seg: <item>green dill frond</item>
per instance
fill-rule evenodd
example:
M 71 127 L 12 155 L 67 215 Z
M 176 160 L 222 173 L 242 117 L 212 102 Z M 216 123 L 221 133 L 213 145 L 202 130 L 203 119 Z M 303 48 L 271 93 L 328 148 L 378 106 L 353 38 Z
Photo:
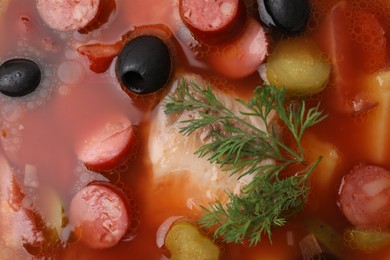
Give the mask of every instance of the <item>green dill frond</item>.
M 183 126 L 179 130 L 185 135 L 189 135 L 199 129 L 206 127 L 211 131 L 209 137 L 211 141 L 200 147 L 195 153 L 201 157 L 207 157 L 210 162 L 220 165 L 222 169 L 239 178 L 248 175 L 253 176 L 253 180 L 243 188 L 239 194 L 228 193 L 229 199 L 227 203 L 223 204 L 218 200 L 208 206 L 203 208 L 205 212 L 199 222 L 205 228 L 216 227 L 215 238 L 220 238 L 229 243 L 241 243 L 246 240 L 253 246 L 258 244 L 264 235 L 271 241 L 272 228 L 283 226 L 289 218 L 302 209 L 307 198 L 308 188 L 307 179 L 322 158 L 320 158 L 312 165 L 306 166 L 301 141 L 302 136 L 308 128 L 320 122 L 326 118 L 320 110 L 320 105 L 307 109 L 305 100 L 286 102 L 286 90 L 267 85 L 255 89 L 253 96 L 249 101 L 237 100 L 245 109 L 237 115 L 220 102 L 209 86 L 202 88 L 193 81 L 189 82 L 183 79 L 177 89 L 175 95 L 169 97 L 164 105 L 166 114 L 187 111 L 197 111 L 199 116 L 181 122 Z M 269 125 L 269 115 L 275 111 L 280 120 L 291 133 L 296 144 L 297 151 L 286 145 L 279 138 L 274 125 Z M 281 172 L 291 166 L 301 164 L 303 169 L 299 174 L 287 177 L 280 177 Z M 243 116 L 259 118 L 265 124 L 265 130 L 260 129 L 243 119 Z M 275 163 L 266 163 L 270 161 Z

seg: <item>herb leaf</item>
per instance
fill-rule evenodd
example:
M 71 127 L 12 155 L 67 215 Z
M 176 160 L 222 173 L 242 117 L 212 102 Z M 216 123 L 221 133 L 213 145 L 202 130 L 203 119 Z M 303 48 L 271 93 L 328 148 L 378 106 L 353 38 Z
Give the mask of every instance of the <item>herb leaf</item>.
M 312 165 L 306 165 L 301 144 L 301 138 L 307 129 L 325 119 L 318 105 L 307 110 L 304 100 L 290 102 L 286 105 L 286 90 L 267 85 L 256 88 L 252 97 L 248 102 L 236 100 L 245 107 L 245 111 L 240 111 L 240 115 L 236 114 L 218 100 L 210 87 L 202 88 L 194 82 L 189 82 L 183 79 L 174 96 L 170 96 L 165 104 L 165 113 L 169 114 L 178 112 L 195 110 L 199 111 L 199 116 L 194 118 L 182 121 L 181 133 L 188 135 L 203 127 L 212 127 L 209 137 L 212 141 L 201 146 L 195 153 L 202 157 L 207 156 L 209 161 L 220 165 L 222 169 L 239 178 L 246 175 L 253 175 L 253 180 L 242 189 L 240 194 L 234 194 L 228 191 L 229 200 L 225 205 L 218 201 L 203 208 L 205 212 L 200 220 L 200 225 L 207 228 L 216 226 L 215 238 L 221 237 L 225 242 L 242 243 L 245 239 L 252 245 L 257 245 L 261 240 L 261 236 L 266 235 L 271 241 L 272 227 L 283 226 L 290 217 L 302 209 L 307 197 L 308 189 L 307 179 L 322 158 L 318 158 Z M 293 149 L 280 140 L 274 125 L 269 125 L 269 116 L 272 111 L 276 111 L 280 120 L 292 135 L 297 148 Z M 300 165 L 300 171 L 295 175 L 281 178 L 280 173 L 284 170 L 295 165 Z M 265 125 L 265 130 L 260 129 L 242 118 L 243 116 L 260 118 Z M 223 129 L 222 133 L 216 127 Z M 266 163 L 272 160 L 273 163 Z

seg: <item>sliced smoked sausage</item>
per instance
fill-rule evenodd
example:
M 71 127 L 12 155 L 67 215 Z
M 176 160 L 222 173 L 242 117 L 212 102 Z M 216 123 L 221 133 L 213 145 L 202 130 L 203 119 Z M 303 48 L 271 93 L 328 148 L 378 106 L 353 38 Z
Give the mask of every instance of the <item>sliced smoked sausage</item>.
M 128 229 L 130 217 L 130 213 L 128 207 L 120 194 L 112 187 L 105 184 L 95 183 L 85 187 L 74 196 L 71 202 L 70 211 L 70 222 L 75 229 L 77 235 L 79 235 L 82 242 L 92 248 L 108 248 L 116 245 L 123 237 L 126 233 Z
M 217 0 L 213 1 L 203 0 L 180 0 L 179 4 L 180 12 L 183 21 L 197 40 L 208 43 L 220 43 L 233 38 L 240 32 L 244 25 L 246 20 L 246 11 L 245 4 L 240 0 Z
M 350 174 L 346 175 L 343 180 L 339 193 L 339 204 L 343 213 L 350 223 L 358 227 L 370 228 L 385 227 L 390 227 L 390 171 L 379 166 L 373 165 L 358 165 L 353 168 Z
M 219 73 L 226 77 L 236 79 L 245 77 L 257 71 L 268 55 L 268 40 L 265 32 L 260 24 L 255 19 L 249 18 L 243 31 L 238 38 L 221 46 L 220 51 L 211 54 L 208 58 L 207 62 Z
M 48 26 L 54 29 L 62 31 L 66 31 L 79 30 L 83 28 L 96 18 L 101 10 L 101 0 L 37 0 L 37 8 L 41 17 Z
M 78 151 L 78 157 L 89 169 L 97 171 L 109 171 L 125 163 L 131 156 L 135 150 L 136 142 L 136 138 L 134 128 L 126 117 L 120 117 L 114 119 L 97 130 L 84 140 Z

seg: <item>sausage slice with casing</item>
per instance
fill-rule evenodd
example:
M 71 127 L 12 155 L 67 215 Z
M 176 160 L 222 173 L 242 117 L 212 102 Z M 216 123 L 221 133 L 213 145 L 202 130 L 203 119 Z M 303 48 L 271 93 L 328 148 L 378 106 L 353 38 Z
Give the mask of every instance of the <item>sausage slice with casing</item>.
M 97 171 L 109 171 L 121 165 L 127 161 L 135 150 L 136 142 L 136 137 L 134 127 L 126 117 L 117 117 L 119 118 L 114 118 L 103 126 L 97 129 L 83 140 L 77 152 L 79 158 L 89 169 Z
M 179 4 L 180 12 L 183 21 L 193 34 L 196 39 L 200 41 L 213 44 L 216 43 L 220 43 L 233 38 L 241 31 L 244 26 L 246 19 L 246 11 L 245 4 L 240 0 L 217 0 L 213 1 L 203 0 L 180 0 Z
M 390 171 L 379 166 L 373 165 L 358 165 L 353 168 L 349 174 L 344 177 L 339 193 L 339 203 L 341 210 L 350 223 L 358 227 L 369 228 L 381 228 L 390 227 Z
M 76 233 L 82 242 L 91 248 L 96 248 L 98 249 L 114 247 L 125 235 L 128 230 L 130 217 L 130 212 L 122 196 L 114 189 L 108 185 L 97 183 L 86 186 L 73 197 L 70 208 L 70 222 L 75 229 Z
M 101 0 L 37 0 L 37 8 L 41 17 L 48 26 L 54 29 L 62 31 L 66 31 L 79 30 L 85 27 L 98 16 L 101 9 Z

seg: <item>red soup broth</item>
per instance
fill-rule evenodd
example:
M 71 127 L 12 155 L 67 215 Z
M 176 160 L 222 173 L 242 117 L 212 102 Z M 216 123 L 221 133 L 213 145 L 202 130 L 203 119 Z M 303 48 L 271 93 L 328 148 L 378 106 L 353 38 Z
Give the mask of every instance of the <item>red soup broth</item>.
M 148 132 L 158 97 L 132 97 L 125 93 L 118 83 L 113 64 L 106 72 L 98 74 L 90 71 L 88 61 L 75 50 L 78 46 L 89 43 L 114 44 L 130 31 L 143 26 L 163 24 L 172 31 L 173 46 L 180 46 L 181 50 L 173 50 L 174 75 L 184 72 L 192 72 L 204 75 L 214 84 L 224 89 L 228 89 L 243 98 L 249 97 L 256 86 L 263 82 L 257 72 L 242 79 L 230 80 L 221 76 L 204 62 L 205 57 L 217 49 L 212 46 L 197 44 L 182 27 L 177 1 L 167 0 L 146 0 L 142 1 L 116 0 L 116 6 L 113 13 L 102 27 L 87 33 L 54 31 L 44 24 L 36 10 L 35 1 L 13 0 L 1 0 L 0 8 L 4 8 L 0 22 L 0 56 L 2 61 L 17 57 L 31 58 L 43 67 L 42 85 L 36 93 L 20 99 L 0 97 L 1 117 L 2 151 L 18 177 L 28 164 L 36 167 L 39 181 L 39 188 L 58 198 L 66 216 L 72 198 L 81 187 L 92 180 L 107 181 L 123 190 L 129 198 L 135 218 L 133 232 L 129 237 L 112 248 L 101 250 L 90 249 L 72 238 L 65 244 L 38 254 L 49 257 L 53 255 L 61 259 L 105 259 L 112 257 L 119 259 L 162 259 L 169 256 L 165 250 L 158 247 L 156 241 L 157 230 L 164 221 L 173 216 L 184 216 L 195 221 L 202 212 L 187 207 L 189 196 L 180 193 L 180 179 L 164 183 L 157 187 L 151 184 L 153 173 L 148 157 Z M 258 246 L 250 248 L 247 244 L 233 245 L 215 241 L 220 246 L 222 259 L 301 259 L 299 241 L 311 231 L 305 225 L 312 219 L 318 219 L 335 229 L 343 239 L 345 230 L 353 228 L 342 214 L 337 204 L 339 188 L 343 177 L 356 164 L 361 162 L 378 164 L 389 169 L 390 136 L 386 119 L 380 117 L 386 114 L 387 99 L 375 90 L 375 73 L 387 70 L 390 61 L 386 42 L 390 28 L 390 4 L 384 0 L 364 0 L 348 1 L 345 16 L 328 16 L 340 1 L 312 0 L 310 4 L 312 8 L 307 30 L 303 34 L 314 39 L 325 52 L 332 55 L 337 42 L 337 55 L 353 58 L 344 60 L 337 56 L 328 85 L 320 94 L 309 98 L 309 104 L 320 102 L 327 119 L 309 130 L 302 141 L 307 154 L 319 154 L 323 151 L 328 152 L 322 145 L 336 148 L 338 155 L 332 176 L 322 183 L 325 166 L 312 173 L 310 196 L 305 209 L 283 227 L 274 230 L 271 244 L 265 236 Z M 94 129 L 104 124 L 118 114 L 128 118 L 136 128 L 138 138 L 135 158 L 111 175 L 89 172 L 78 159 L 76 151 L 82 139 Z M 342 238 L 342 259 L 388 259 L 390 255 L 390 246 L 371 252 L 351 248 Z M 0 258 L 16 259 L 26 257 L 25 249 L 8 247 L 0 240 Z M 372 40 L 368 28 L 376 28 L 372 16 L 377 20 L 385 33 L 383 37 Z M 250 14 L 256 13 L 256 4 L 245 0 Z M 333 21 L 344 21 L 345 25 L 332 27 Z M 378 47 L 377 41 L 385 41 L 384 48 Z M 33 189 L 27 189 L 26 194 L 32 196 Z M 273 35 L 275 42 L 281 37 Z M 35 250 L 28 250 L 34 255 Z

